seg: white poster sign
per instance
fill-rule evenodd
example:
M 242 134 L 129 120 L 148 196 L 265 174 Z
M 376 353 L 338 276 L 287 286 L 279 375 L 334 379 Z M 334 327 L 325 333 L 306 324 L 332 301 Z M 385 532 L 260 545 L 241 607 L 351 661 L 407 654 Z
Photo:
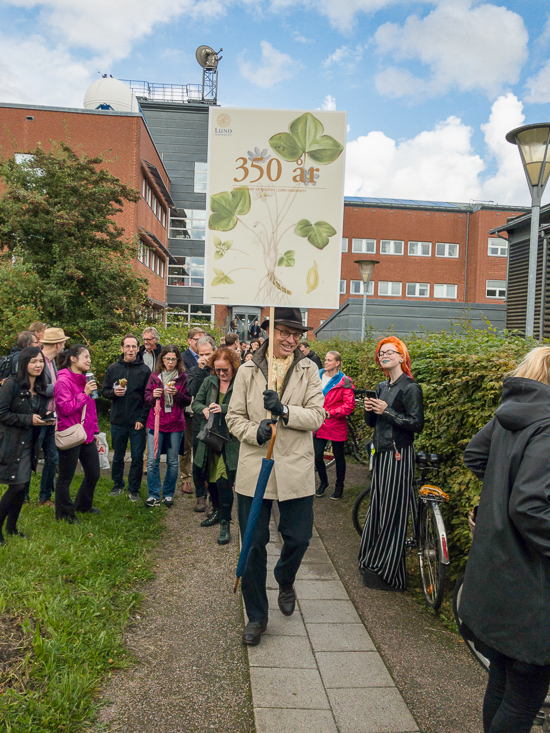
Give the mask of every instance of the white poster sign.
M 339 308 L 339 293 L 343 207 L 344 151 L 346 132 L 346 114 L 342 112 L 279 110 L 258 110 L 211 107 L 209 113 L 208 182 L 204 301 L 211 304 L 272 306 L 283 305 L 305 308 Z

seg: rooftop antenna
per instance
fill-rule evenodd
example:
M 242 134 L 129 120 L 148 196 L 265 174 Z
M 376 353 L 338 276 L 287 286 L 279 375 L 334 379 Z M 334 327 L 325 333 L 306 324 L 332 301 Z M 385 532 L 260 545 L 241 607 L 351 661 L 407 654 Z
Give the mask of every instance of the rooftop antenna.
M 218 75 L 217 66 L 222 57 L 218 55 L 223 51 L 222 47 L 217 53 L 210 46 L 202 45 L 196 51 L 196 60 L 203 69 L 202 90 L 202 101 L 211 104 L 216 104 L 217 100 L 217 87 Z

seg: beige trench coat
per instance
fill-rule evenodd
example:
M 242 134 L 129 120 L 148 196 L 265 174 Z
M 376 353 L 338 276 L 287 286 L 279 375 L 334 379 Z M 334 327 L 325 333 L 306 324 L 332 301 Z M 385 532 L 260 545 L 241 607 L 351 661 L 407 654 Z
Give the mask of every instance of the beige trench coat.
M 281 401 L 289 407 L 288 423 L 279 418 L 273 453 L 274 466 L 267 485 L 265 498 L 283 501 L 312 495 L 315 491 L 314 454 L 312 433 L 322 425 L 325 415 L 323 404 L 324 400 L 317 366 L 307 358 L 300 358 L 299 351 L 295 357 Z M 251 360 L 240 367 L 236 376 L 231 400 L 226 417 L 226 423 L 231 433 L 241 442 L 235 486 L 238 493 L 253 497 L 262 460 L 267 455 L 268 443 L 260 446 L 255 438 L 260 421 L 269 416 L 263 406 L 263 392 L 267 387 L 267 380 L 260 367 Z

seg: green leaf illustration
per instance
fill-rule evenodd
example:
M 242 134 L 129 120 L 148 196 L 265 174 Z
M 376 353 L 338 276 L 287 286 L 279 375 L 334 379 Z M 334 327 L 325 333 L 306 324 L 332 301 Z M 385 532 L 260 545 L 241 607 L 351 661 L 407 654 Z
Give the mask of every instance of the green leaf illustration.
M 213 267 L 216 277 L 212 281 L 211 285 L 214 286 L 225 284 L 234 284 L 234 282 L 230 276 L 225 274 L 223 271 Z
M 343 151 L 343 145 L 329 135 L 324 135 L 324 126 L 315 116 L 308 112 L 292 121 L 289 127 L 289 133 L 279 133 L 271 137 L 269 141 L 270 145 L 276 154 L 284 160 L 288 162 L 296 161 L 303 156 L 309 155 L 312 161 L 320 165 L 325 165 L 334 162 Z
M 213 230 L 224 231 L 229 231 L 236 227 L 238 219 L 238 215 L 244 215 L 249 212 L 251 205 L 250 193 L 248 187 L 241 187 L 229 192 L 222 192 L 211 196 L 211 207 L 212 213 L 209 219 L 209 228 Z
M 298 160 L 303 154 L 305 149 L 301 147 L 294 137 L 289 133 L 278 133 L 270 138 L 269 143 L 274 152 L 285 161 L 290 162 Z
M 229 240 L 222 242 L 218 237 L 214 237 L 213 241 L 216 251 L 214 255 L 215 260 L 221 259 L 233 245 L 233 240 Z
M 295 233 L 301 237 L 307 237 L 308 241 L 314 246 L 319 249 L 323 249 L 329 242 L 329 237 L 330 237 L 336 234 L 336 230 L 328 223 L 324 221 L 320 221 L 313 224 L 307 219 L 301 219 L 295 227 Z
M 279 258 L 278 263 L 279 268 L 283 266 L 286 267 L 293 267 L 295 264 L 295 251 L 292 250 L 288 250 Z

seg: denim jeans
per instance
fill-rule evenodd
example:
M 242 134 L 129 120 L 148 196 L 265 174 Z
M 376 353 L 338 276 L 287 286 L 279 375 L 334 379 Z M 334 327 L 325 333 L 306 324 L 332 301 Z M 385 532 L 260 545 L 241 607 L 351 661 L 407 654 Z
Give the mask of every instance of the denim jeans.
M 41 480 L 39 497 L 39 501 L 44 502 L 51 498 L 54 488 L 56 473 L 59 460 L 57 448 L 55 444 L 55 426 L 46 426 L 41 428 L 39 438 L 39 446 L 42 446 L 44 457 L 44 464 L 41 476 Z
M 170 433 L 160 433 L 158 450 L 156 456 L 154 456 L 154 429 L 148 429 L 147 440 L 147 482 L 149 497 L 160 498 L 161 492 L 160 463 L 161 449 L 163 444 L 166 451 L 166 461 L 167 467 L 162 488 L 162 493 L 163 497 L 172 497 L 174 494 L 179 471 L 179 452 L 183 431 Z
M 111 475 L 115 488 L 124 488 L 124 462 L 128 441 L 130 442 L 131 462 L 128 478 L 128 490 L 133 493 L 139 492 L 143 475 L 143 458 L 146 442 L 146 427 L 137 430 L 133 426 L 126 426 L 111 424 L 111 436 L 114 453 L 112 463 Z

